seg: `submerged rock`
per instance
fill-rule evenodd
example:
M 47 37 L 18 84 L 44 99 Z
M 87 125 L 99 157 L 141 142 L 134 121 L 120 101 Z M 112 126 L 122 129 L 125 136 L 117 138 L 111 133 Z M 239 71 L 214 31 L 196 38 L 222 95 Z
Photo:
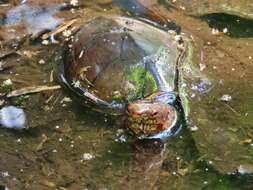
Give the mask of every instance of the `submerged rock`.
M 9 188 L 4 186 L 0 185 L 0 190 L 11 190 Z M 1 5 L 1 0 L 0 3 Z
M 3 107 L 0 111 L 0 123 L 2 127 L 16 129 L 22 129 L 26 128 L 26 117 L 24 111 L 22 109 L 12 106 L 6 106 L 8 107 Z
M 226 94 L 222 95 L 223 96 L 219 99 L 224 102 L 228 102 L 232 100 L 232 97 L 229 95 Z
M 253 165 L 252 165 L 246 164 L 248 165 L 240 165 L 237 169 L 238 173 L 242 175 L 253 175 Z

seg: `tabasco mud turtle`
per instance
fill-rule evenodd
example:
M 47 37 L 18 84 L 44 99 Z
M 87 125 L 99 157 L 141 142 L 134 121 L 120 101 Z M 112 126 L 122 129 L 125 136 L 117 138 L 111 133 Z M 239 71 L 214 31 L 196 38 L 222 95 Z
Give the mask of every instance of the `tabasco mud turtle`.
M 60 73 L 60 80 L 79 97 L 84 105 L 88 106 L 97 111 L 117 115 L 127 115 L 127 127 L 135 134 L 139 137 L 156 138 L 173 135 L 179 128 L 178 122 L 180 109 L 177 108 L 179 77 L 179 67 L 184 61 L 186 47 L 184 41 L 164 30 L 149 21 L 117 16 L 100 16 L 84 24 L 67 45 L 63 54 L 63 64 Z

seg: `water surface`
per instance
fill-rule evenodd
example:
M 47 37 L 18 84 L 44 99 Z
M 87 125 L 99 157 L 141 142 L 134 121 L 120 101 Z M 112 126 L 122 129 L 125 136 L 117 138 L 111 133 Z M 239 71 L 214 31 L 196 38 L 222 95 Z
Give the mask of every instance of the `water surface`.
M 63 22 L 76 18 L 82 18 L 83 22 L 101 14 L 115 14 L 135 16 L 142 16 L 147 19 L 150 14 L 168 27 L 179 32 L 178 26 L 190 40 L 193 48 L 191 63 L 205 77 L 210 81 L 210 90 L 202 91 L 201 81 L 193 76 L 185 76 L 185 90 L 188 94 L 190 114 L 188 123 L 176 137 L 170 138 L 165 144 L 158 141 L 150 141 L 140 142 L 123 131 L 124 127 L 118 126 L 113 118 L 96 113 L 84 108 L 75 100 L 70 101 L 65 97 L 71 97 L 68 91 L 64 89 L 39 93 L 31 95 L 8 99 L 4 97 L 0 97 L 4 102 L 2 106 L 11 104 L 22 107 L 27 113 L 29 129 L 21 132 L 0 128 L 0 185 L 4 185 L 12 189 L 142 189 L 173 189 L 177 190 L 194 189 L 253 189 L 253 179 L 251 175 L 241 175 L 236 172 L 240 165 L 252 172 L 253 160 L 253 149 L 251 141 L 253 137 L 253 95 L 252 77 L 253 65 L 253 46 L 252 31 L 249 27 L 252 21 L 248 16 L 240 24 L 231 26 L 226 19 L 234 22 L 235 15 L 230 18 L 231 13 L 215 5 L 215 10 L 223 11 L 226 17 L 222 19 L 209 11 L 200 17 L 196 14 L 193 18 L 181 6 L 192 8 L 196 4 L 191 4 L 187 1 L 179 1 L 180 5 L 161 1 L 113 1 L 108 0 L 86 1 L 79 1 L 79 6 L 63 9 L 55 8 L 65 1 L 28 1 L 24 4 L 15 3 L 3 4 L 5 8 L 1 10 L 0 54 L 3 67 L 0 71 L 0 83 L 7 79 L 11 79 L 13 83 L 12 89 L 33 85 L 57 85 L 57 81 L 52 81 L 52 73 L 55 56 L 59 49 L 59 44 L 52 44 L 46 45 L 40 37 L 29 39 L 31 35 L 40 33 L 41 30 L 50 30 Z M 232 100 L 228 102 L 223 102 L 219 99 L 225 94 L 231 95 Z M 211 30 L 216 27 L 221 33 L 214 35 Z M 24 12 L 23 7 L 30 7 L 34 11 Z M 226 27 L 231 35 L 227 35 L 221 31 Z M 15 50 L 12 43 L 19 43 Z M 244 14 L 238 15 L 242 18 L 247 12 L 247 8 Z M 195 132 L 191 131 L 194 127 L 199 129 Z

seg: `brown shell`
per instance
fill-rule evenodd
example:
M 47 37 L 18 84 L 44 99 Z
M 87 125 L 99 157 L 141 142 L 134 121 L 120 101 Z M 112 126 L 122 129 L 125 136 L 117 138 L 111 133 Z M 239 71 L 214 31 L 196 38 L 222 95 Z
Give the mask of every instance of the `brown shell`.
M 169 90 L 173 91 L 175 82 L 175 65 L 178 53 L 177 46 L 177 42 L 166 32 L 144 22 L 124 17 L 113 17 L 98 17 L 87 23 L 80 30 L 74 37 L 73 41 L 69 44 L 67 50 L 63 53 L 64 67 L 63 72 L 64 81 L 70 89 L 84 99 L 86 105 L 89 101 L 95 109 L 99 109 L 105 112 L 109 110 L 116 113 L 122 112 L 128 102 L 143 98 L 148 95 L 160 90 L 160 83 L 156 80 L 158 74 L 164 78 Z M 160 70 L 156 73 L 152 73 L 148 69 L 144 59 L 148 57 L 155 57 L 158 59 L 153 62 L 159 61 L 158 65 Z M 163 53 L 162 56 L 158 53 Z

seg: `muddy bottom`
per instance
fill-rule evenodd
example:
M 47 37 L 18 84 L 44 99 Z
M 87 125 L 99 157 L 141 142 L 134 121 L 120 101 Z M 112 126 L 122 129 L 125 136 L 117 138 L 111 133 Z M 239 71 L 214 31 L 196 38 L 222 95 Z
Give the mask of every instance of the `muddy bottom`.
M 49 1 L 0 1 L 0 107 L 11 105 L 20 107 L 26 112 L 28 129 L 20 131 L 0 127 L 0 189 L 7 186 L 10 190 L 23 189 L 32 190 L 36 189 L 43 190 L 58 189 L 62 190 L 101 189 L 170 189 L 180 190 L 191 189 L 222 189 L 248 190 L 253 189 L 253 125 L 253 74 L 253 43 L 252 18 L 247 9 L 239 11 L 230 11 L 244 6 L 235 2 L 228 8 L 224 8 L 228 1 L 220 1 L 219 6 L 213 5 L 211 1 L 207 3 L 201 3 L 201 9 L 194 9 L 198 4 L 187 1 L 166 1 L 146 0 L 112 1 L 108 0 L 84 1 L 65 1 L 61 0 Z M 54 86 L 59 85 L 54 67 L 57 57 L 61 51 L 61 43 L 69 37 L 68 31 L 76 32 L 79 24 L 99 15 L 114 14 L 135 17 L 141 16 L 160 23 L 169 22 L 167 26 L 177 32 L 181 31 L 188 38 L 192 47 L 191 63 L 210 82 L 208 91 L 202 92 L 193 85 L 192 81 L 186 81 L 185 89 L 187 93 L 189 112 L 188 121 L 177 136 L 170 138 L 165 142 L 157 140 L 137 140 L 127 132 L 123 126 L 118 124 L 118 118 L 102 115 L 80 105 L 68 90 L 63 88 L 8 98 L 6 93 L 19 88 L 31 86 Z

